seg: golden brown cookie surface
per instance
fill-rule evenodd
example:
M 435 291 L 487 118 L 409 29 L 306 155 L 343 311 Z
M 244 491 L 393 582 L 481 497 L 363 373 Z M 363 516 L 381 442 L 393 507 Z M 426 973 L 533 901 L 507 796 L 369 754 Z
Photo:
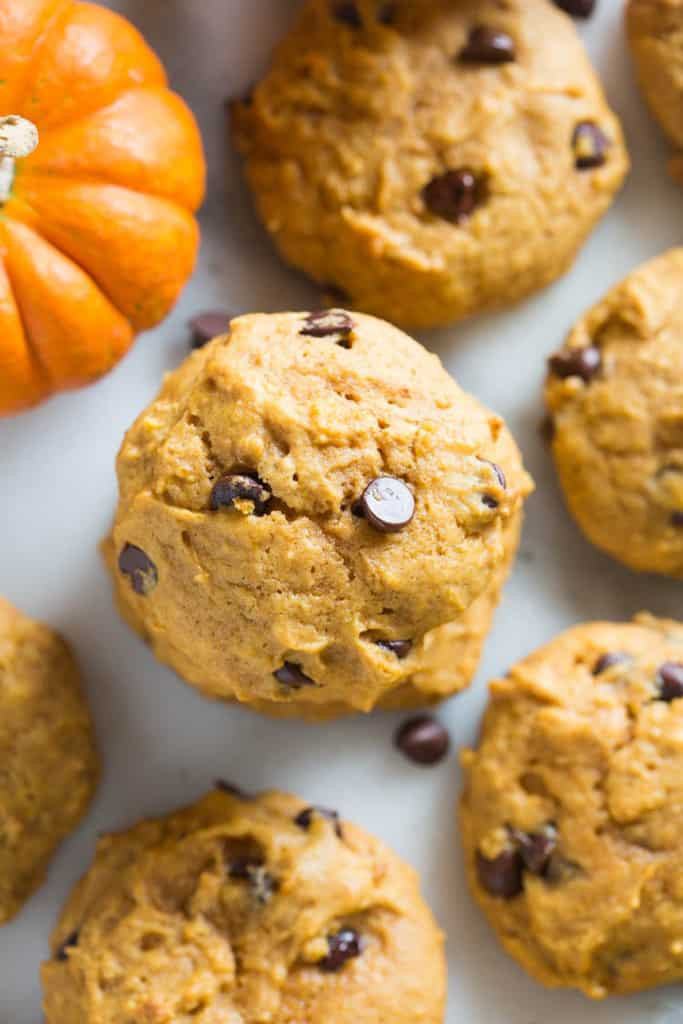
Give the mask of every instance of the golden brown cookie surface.
M 53 959 L 43 967 L 46 1024 L 130 1024 L 148 1020 L 168 1024 L 192 1019 L 205 1024 L 227 1022 L 297 1024 L 321 1020 L 336 1024 L 442 1024 L 444 1008 L 445 970 L 442 936 L 420 896 L 416 874 L 374 838 L 350 824 L 282 793 L 269 793 L 250 800 L 217 790 L 189 808 L 101 840 L 93 866 L 72 894 L 52 939 Z
M 66 835 L 76 827 L 92 797 L 98 774 L 91 720 L 81 692 L 78 669 L 63 639 L 46 627 L 31 620 L 0 597 L 0 924 L 12 918 L 43 880 L 53 852 Z
M 652 111 L 677 152 L 672 158 L 670 168 L 672 175 L 683 184 L 683 0 L 629 0 L 627 11 L 627 30 L 641 88 Z
M 683 249 L 673 250 L 637 269 L 586 314 L 571 333 L 564 349 L 551 358 L 545 400 L 554 422 L 553 454 L 569 507 L 590 541 L 633 569 L 683 577 Z
M 572 21 L 549 0 L 513 0 L 503 5 L 492 0 L 425 0 L 387 5 L 371 0 L 340 4 L 329 0 L 308 0 L 289 34 L 276 51 L 271 70 L 246 101 L 234 108 L 234 130 L 259 213 L 285 259 L 324 285 L 340 287 L 351 305 L 405 326 L 437 326 L 489 307 L 504 306 L 549 283 L 567 269 L 590 230 L 608 207 L 629 165 L 619 124 L 609 108 Z
M 642 615 L 629 624 L 593 623 L 571 629 L 512 668 L 505 678 L 494 681 L 477 751 L 464 752 L 465 786 L 461 803 L 461 826 L 471 889 L 507 951 L 541 982 L 552 987 L 576 987 L 593 997 L 633 991 L 683 979 L 683 912 L 680 852 L 683 818 L 683 624 Z
M 510 560 L 510 520 L 517 520 L 530 485 L 517 450 L 501 420 L 459 389 L 435 357 L 390 325 L 361 315 L 337 311 L 322 317 L 295 313 L 234 319 L 230 336 L 214 341 L 167 378 L 160 396 L 139 418 L 126 437 L 118 461 L 120 501 L 107 553 L 122 614 L 150 641 L 157 655 L 207 694 L 279 711 L 306 709 L 308 717 L 329 717 L 338 708 L 368 710 L 428 666 L 420 646 L 425 633 L 461 617 L 489 586 L 499 588 L 501 567 Z M 452 690 L 464 685 L 455 673 Z

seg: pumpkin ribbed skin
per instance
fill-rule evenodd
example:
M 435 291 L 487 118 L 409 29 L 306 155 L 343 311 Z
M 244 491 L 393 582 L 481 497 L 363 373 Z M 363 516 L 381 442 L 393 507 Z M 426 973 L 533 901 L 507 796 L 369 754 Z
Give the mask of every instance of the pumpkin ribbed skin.
M 0 209 L 0 415 L 10 414 L 39 402 L 55 391 L 84 385 L 110 370 L 130 346 L 136 333 L 157 324 L 168 313 L 193 268 L 200 237 L 194 214 L 203 197 L 205 169 L 201 140 L 193 116 L 182 100 L 168 89 L 164 68 L 137 30 L 122 17 L 98 5 L 77 0 L 0 0 L 0 114 L 19 114 L 37 124 L 41 143 L 32 155 L 17 162 L 11 197 Z

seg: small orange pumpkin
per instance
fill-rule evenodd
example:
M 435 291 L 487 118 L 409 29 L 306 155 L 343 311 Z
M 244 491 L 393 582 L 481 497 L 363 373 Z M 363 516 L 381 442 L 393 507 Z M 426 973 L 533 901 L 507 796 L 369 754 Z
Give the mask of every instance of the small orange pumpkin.
M 194 215 L 204 194 L 205 166 L 199 132 L 189 108 L 168 87 L 164 68 L 135 28 L 122 17 L 98 5 L 80 0 L 0 0 L 0 114 L 19 115 L 38 128 L 40 142 L 29 156 L 31 126 L 13 116 L 0 121 L 0 416 L 34 405 L 55 391 L 84 385 L 110 370 L 130 346 L 136 333 L 160 322 L 171 308 L 195 264 L 199 235 Z

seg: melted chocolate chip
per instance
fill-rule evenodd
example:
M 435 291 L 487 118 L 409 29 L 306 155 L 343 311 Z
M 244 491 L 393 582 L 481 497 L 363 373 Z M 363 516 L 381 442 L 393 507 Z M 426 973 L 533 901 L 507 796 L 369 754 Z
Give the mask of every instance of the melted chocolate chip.
M 397 731 L 394 739 L 395 745 L 409 760 L 422 765 L 433 765 L 441 761 L 448 754 L 450 747 L 450 735 L 444 726 L 431 716 L 418 716 L 403 723 Z
M 661 665 L 658 670 L 659 698 L 664 701 L 669 702 L 679 699 L 683 696 L 683 663 L 668 662 Z
M 588 383 L 601 368 L 602 362 L 600 350 L 595 346 L 590 345 L 580 348 L 566 348 L 559 351 L 549 359 L 549 367 L 552 374 L 560 378 L 565 379 L 576 375 Z
M 312 313 L 308 315 L 299 331 L 300 335 L 318 338 L 326 338 L 345 348 L 351 348 L 349 338 L 354 328 L 354 322 L 348 313 L 340 309 L 331 309 Z
M 445 173 L 432 179 L 424 188 L 422 193 L 423 201 L 430 212 L 439 217 L 456 224 L 462 224 L 473 214 L 484 198 L 482 182 L 478 180 L 473 171 L 467 168 L 459 168 Z
M 338 838 L 343 838 L 342 828 L 338 812 L 334 810 L 320 806 L 309 806 L 300 812 L 293 821 L 300 828 L 304 830 L 308 830 L 313 822 L 314 817 L 320 817 L 329 821 L 334 827 L 335 832 Z
M 333 15 L 336 20 L 353 28 L 361 28 L 363 24 L 362 19 L 357 6 L 356 2 L 335 2 L 332 6 L 332 11 Z
M 573 17 L 587 18 L 593 13 L 596 4 L 596 0 L 554 0 L 557 6 Z
M 329 954 L 318 963 L 319 968 L 328 973 L 335 973 L 342 969 L 349 960 L 359 957 L 362 953 L 362 945 L 360 937 L 354 929 L 346 927 L 338 932 L 327 937 Z
M 375 645 L 395 655 L 399 660 L 403 660 L 410 654 L 412 647 L 412 640 L 377 640 Z
M 576 169 L 583 170 L 596 168 L 605 164 L 610 141 L 600 127 L 592 121 L 585 121 L 577 124 L 572 137 L 572 147 L 574 152 Z
M 591 672 L 595 676 L 599 675 L 615 665 L 629 661 L 628 655 L 620 652 L 608 652 L 598 657 Z
M 222 311 L 209 311 L 195 317 L 188 322 L 191 332 L 191 348 L 196 349 L 202 347 L 214 338 L 229 333 L 232 315 Z
M 493 897 L 509 900 L 514 898 L 522 892 L 523 862 L 520 852 L 514 848 L 502 850 L 498 856 L 491 860 L 484 857 L 479 851 L 476 855 L 476 867 L 478 880 L 483 889 Z
M 244 474 L 231 474 L 222 477 L 215 483 L 212 489 L 210 499 L 210 507 L 212 511 L 232 507 L 239 501 L 253 504 L 253 515 L 260 518 L 267 513 L 269 503 L 272 497 L 272 492 L 269 486 L 257 477 Z
M 294 663 L 286 661 L 283 666 L 273 673 L 276 679 L 284 686 L 290 689 L 298 690 L 310 686 L 315 686 L 316 684 L 310 677 L 306 675 L 298 665 Z
M 551 858 L 557 847 L 557 829 L 549 823 L 540 832 L 528 833 L 517 830 L 511 830 L 511 835 L 518 849 L 525 870 L 534 875 L 543 876 L 548 868 Z
M 362 513 L 367 522 L 378 531 L 386 533 L 398 532 L 407 526 L 415 515 L 415 501 L 411 491 L 404 481 L 393 477 L 380 477 L 369 483 L 360 500 Z
M 130 577 L 131 584 L 135 593 L 141 596 L 147 596 L 158 584 L 158 572 L 154 563 L 142 549 L 134 545 L 127 543 L 120 552 L 118 566 L 121 573 Z
M 59 948 L 55 956 L 58 961 L 63 962 L 68 960 L 69 952 L 68 954 L 69 949 L 74 948 L 78 945 L 79 939 L 79 933 L 76 929 L 66 938 Z
M 514 61 L 516 57 L 515 45 L 511 36 L 503 31 L 487 25 L 477 25 L 471 29 L 467 42 L 458 55 L 458 59 L 462 62 L 490 64 L 500 64 Z

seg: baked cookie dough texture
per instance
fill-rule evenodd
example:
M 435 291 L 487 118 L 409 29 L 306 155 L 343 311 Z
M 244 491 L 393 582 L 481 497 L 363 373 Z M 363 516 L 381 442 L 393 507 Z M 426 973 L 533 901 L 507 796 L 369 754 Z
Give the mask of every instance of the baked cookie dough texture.
M 478 750 L 463 753 L 465 787 L 461 805 L 461 828 L 471 889 L 507 951 L 537 979 L 550 987 L 576 987 L 595 998 L 683 980 L 683 868 L 681 861 L 683 806 L 683 624 L 640 615 L 630 624 L 596 623 L 575 627 L 526 659 L 493 683 Z
M 31 620 L 0 598 L 0 925 L 12 918 L 43 880 L 53 852 L 66 835 L 74 829 L 89 804 L 98 776 L 98 765 L 90 716 L 81 691 L 77 666 L 63 639 L 46 627 Z
M 651 109 L 676 151 L 670 162 L 672 176 L 683 184 L 683 0 L 629 0 L 627 8 L 627 31 L 641 89 Z
M 293 313 L 239 317 L 228 334 L 198 351 L 166 379 L 160 395 L 129 430 L 118 458 L 120 499 L 113 530 L 105 548 L 122 614 L 151 644 L 159 657 L 209 696 L 241 701 L 265 712 L 324 718 L 377 706 L 410 706 L 440 699 L 468 684 L 517 541 L 523 501 L 531 486 L 516 447 L 503 422 L 460 389 L 433 355 L 392 326 L 367 316 L 335 310 L 320 314 Z M 374 481 L 384 479 L 409 508 L 398 528 L 372 519 Z
M 683 248 L 668 252 L 633 272 L 582 319 L 569 336 L 566 346 L 550 360 L 545 401 L 554 424 L 553 454 L 569 508 L 590 541 L 633 569 L 683 577 Z
M 275 1024 L 323 1021 L 336 1024 L 443 1024 L 445 971 L 442 936 L 420 896 L 416 874 L 375 839 L 328 811 L 308 808 L 297 798 L 272 792 L 251 800 L 218 790 L 191 807 L 100 840 L 93 866 L 71 895 L 52 939 L 52 958 L 43 968 L 45 1024 L 171 1024 L 191 1020 L 197 1024 Z
M 340 289 L 343 303 L 409 327 L 436 327 L 483 309 L 507 305 L 548 284 L 568 269 L 589 232 L 608 207 L 629 166 L 621 129 L 607 103 L 572 21 L 549 0 L 424 0 L 413 2 L 308 0 L 275 53 L 270 71 L 245 100 L 233 105 L 233 130 L 259 214 L 284 258 L 322 284 Z

